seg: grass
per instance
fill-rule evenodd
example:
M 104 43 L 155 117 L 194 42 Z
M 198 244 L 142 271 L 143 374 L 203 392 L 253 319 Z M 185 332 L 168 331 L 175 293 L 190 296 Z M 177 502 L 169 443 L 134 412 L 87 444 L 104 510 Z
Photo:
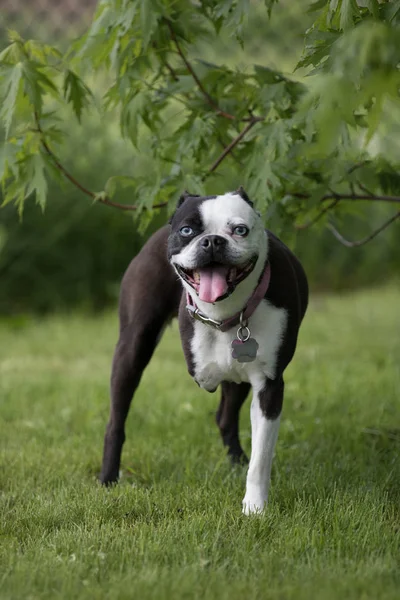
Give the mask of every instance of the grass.
M 187 375 L 175 325 L 166 333 L 136 395 L 129 417 L 120 486 L 104 491 L 95 480 L 100 467 L 102 440 L 108 413 L 108 380 L 111 356 L 118 329 L 115 311 L 95 319 L 77 316 L 19 320 L 0 324 L 0 398 L 1 490 L 0 599 L 116 598 L 292 599 L 327 598 L 398 599 L 400 584 L 400 422 L 399 411 L 400 371 L 399 290 L 388 288 L 338 297 L 319 297 L 313 301 L 303 327 L 295 360 L 288 369 L 283 419 L 277 448 L 268 512 L 262 517 L 243 518 L 240 511 L 246 473 L 229 469 L 213 419 L 219 397 L 200 391 Z M 251 442 L 247 403 L 242 414 L 242 438 L 247 451 Z

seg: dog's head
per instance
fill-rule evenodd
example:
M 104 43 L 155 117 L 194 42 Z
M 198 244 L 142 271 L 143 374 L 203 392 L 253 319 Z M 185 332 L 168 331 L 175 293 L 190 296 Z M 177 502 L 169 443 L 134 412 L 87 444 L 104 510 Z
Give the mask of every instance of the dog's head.
M 254 287 L 254 277 L 249 277 L 256 270 L 260 274 L 260 261 L 264 264 L 266 253 L 266 236 L 261 219 L 243 189 L 220 196 L 200 197 L 186 193 L 181 196 L 177 209 L 171 220 L 171 231 L 168 242 L 168 258 L 188 291 L 196 294 L 201 301 L 209 303 L 219 302 L 232 294 L 239 287 L 247 286 L 245 282 Z

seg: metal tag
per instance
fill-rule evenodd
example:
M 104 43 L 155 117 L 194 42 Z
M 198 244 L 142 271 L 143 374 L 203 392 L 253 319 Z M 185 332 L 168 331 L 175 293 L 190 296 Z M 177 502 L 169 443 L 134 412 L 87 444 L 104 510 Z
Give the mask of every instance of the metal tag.
M 236 359 L 239 363 L 251 362 L 255 360 L 259 346 L 258 342 L 253 338 L 248 338 L 245 342 L 238 339 L 233 340 L 231 344 L 232 352 L 231 350 L 232 357 Z
M 259 345 L 255 339 L 251 337 L 251 332 L 247 325 L 247 321 L 243 320 L 243 312 L 240 317 L 240 325 L 237 331 L 237 339 L 233 340 L 231 344 L 231 354 L 234 359 L 241 363 L 250 362 L 254 361 L 257 355 Z

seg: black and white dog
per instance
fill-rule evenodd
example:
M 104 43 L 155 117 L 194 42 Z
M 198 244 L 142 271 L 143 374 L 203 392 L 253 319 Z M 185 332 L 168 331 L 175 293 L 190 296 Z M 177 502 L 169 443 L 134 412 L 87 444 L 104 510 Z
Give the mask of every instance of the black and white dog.
M 252 444 L 243 508 L 245 514 L 258 513 L 266 507 L 273 454 L 278 434 L 284 391 L 283 374 L 295 351 L 299 328 L 307 306 L 308 296 L 307 280 L 299 261 L 281 241 L 263 227 L 261 219 L 241 187 L 237 192 L 216 196 L 201 197 L 184 193 L 170 223 L 152 236 L 139 254 L 131 263 L 122 282 L 120 302 L 120 336 L 114 356 L 111 383 L 111 413 L 106 432 L 101 482 L 109 484 L 118 480 L 121 452 L 125 437 L 124 426 L 132 396 L 167 321 L 178 313 L 182 344 L 189 372 L 202 388 L 212 392 L 221 384 L 221 400 L 217 415 L 217 422 L 232 462 L 246 462 L 246 458 L 240 444 L 238 426 L 239 412 L 251 386 L 253 391 L 251 410 Z

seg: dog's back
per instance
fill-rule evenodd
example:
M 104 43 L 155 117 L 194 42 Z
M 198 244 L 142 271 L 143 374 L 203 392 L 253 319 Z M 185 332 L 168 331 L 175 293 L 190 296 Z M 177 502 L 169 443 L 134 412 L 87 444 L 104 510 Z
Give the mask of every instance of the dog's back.
M 153 317 L 157 319 L 168 319 L 178 315 L 179 304 L 182 293 L 182 286 L 173 268 L 167 259 L 167 242 L 171 226 L 165 225 L 154 233 L 143 246 L 141 250 L 129 265 L 122 280 L 121 286 L 119 308 L 120 326 L 121 330 L 135 320 L 143 320 L 147 314 L 148 299 L 151 298 Z

